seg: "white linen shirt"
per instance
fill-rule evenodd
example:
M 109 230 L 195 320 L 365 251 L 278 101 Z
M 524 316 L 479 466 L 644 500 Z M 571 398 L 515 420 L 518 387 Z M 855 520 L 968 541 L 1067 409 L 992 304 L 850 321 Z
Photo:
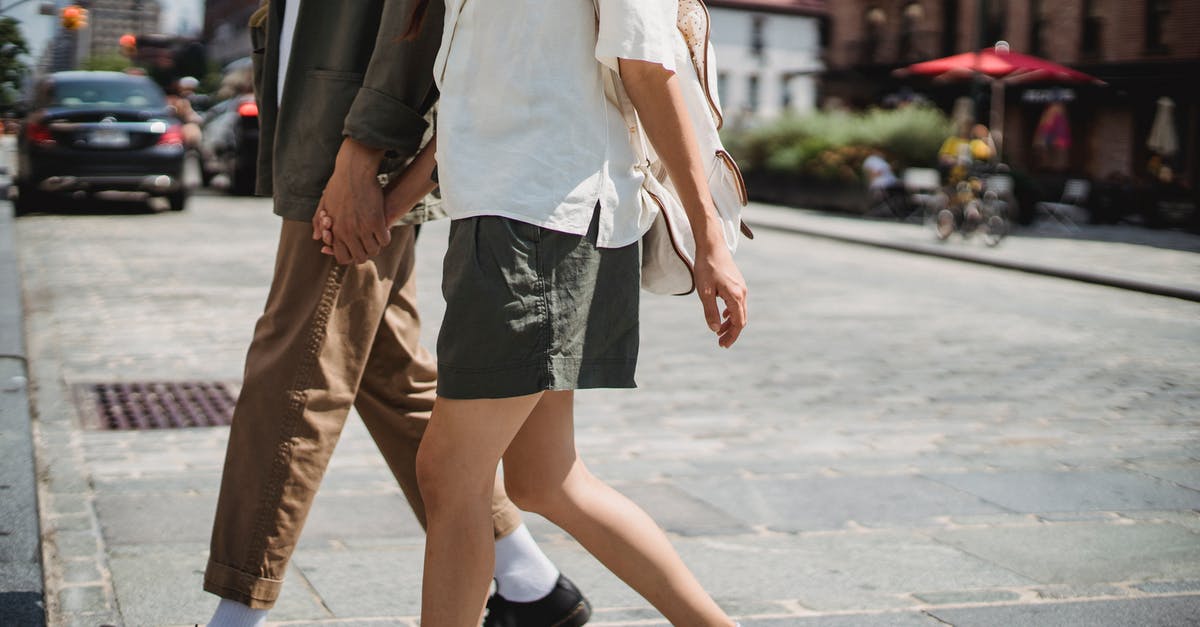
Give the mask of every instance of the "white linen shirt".
M 635 243 L 649 226 L 654 214 L 645 215 L 640 198 L 642 174 L 636 170 L 628 130 L 618 107 L 604 96 L 604 72 L 617 68 L 617 58 L 655 62 L 674 72 L 677 0 L 599 0 L 599 29 L 593 0 L 446 0 L 445 30 L 433 72 L 441 93 L 437 122 L 437 163 L 445 208 L 452 220 L 481 215 L 502 216 L 564 233 L 585 235 L 598 201 L 600 206 L 598 247 L 613 248 Z

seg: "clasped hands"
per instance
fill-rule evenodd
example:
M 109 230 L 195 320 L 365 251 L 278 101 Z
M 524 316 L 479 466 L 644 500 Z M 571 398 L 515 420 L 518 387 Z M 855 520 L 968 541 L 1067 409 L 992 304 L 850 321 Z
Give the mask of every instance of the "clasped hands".
M 390 226 L 410 211 L 416 204 L 437 186 L 429 179 L 434 165 L 435 141 L 431 141 L 416 157 L 406 170 L 385 188 L 381 188 L 375 176 L 384 153 L 346 137 L 338 154 L 333 175 L 327 184 L 312 221 L 313 239 L 323 242 L 322 253 L 334 256 L 339 264 L 361 264 L 372 258 L 390 243 Z

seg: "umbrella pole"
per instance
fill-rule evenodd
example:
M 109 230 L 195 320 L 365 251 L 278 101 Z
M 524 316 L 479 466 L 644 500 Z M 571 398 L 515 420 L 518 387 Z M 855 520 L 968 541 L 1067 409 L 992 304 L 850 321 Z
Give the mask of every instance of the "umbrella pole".
M 1003 151 L 1005 111 L 1005 86 L 1002 79 L 993 79 L 991 87 L 990 128 L 996 147 L 996 160 L 1000 162 Z

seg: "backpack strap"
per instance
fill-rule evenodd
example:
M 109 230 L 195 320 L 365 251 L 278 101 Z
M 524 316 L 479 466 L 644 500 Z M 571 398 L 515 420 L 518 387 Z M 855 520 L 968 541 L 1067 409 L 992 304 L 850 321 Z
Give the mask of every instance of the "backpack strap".
M 635 108 L 623 86 L 619 73 L 615 70 L 602 64 L 601 70 L 604 77 L 604 88 L 607 96 L 618 106 L 630 137 L 630 144 L 634 152 L 635 162 L 648 169 L 651 164 L 649 145 L 642 128 Z M 598 33 L 600 16 L 599 0 L 593 0 Z

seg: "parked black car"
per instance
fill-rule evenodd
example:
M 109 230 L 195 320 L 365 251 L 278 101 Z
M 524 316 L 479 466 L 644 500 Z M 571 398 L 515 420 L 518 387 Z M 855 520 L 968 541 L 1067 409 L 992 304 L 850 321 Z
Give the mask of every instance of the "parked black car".
M 228 177 L 228 190 L 235 195 L 253 195 L 256 182 L 256 165 L 259 137 L 258 108 L 253 94 L 242 94 L 225 100 L 214 105 L 205 112 L 200 147 L 201 166 L 205 183 L 210 182 L 215 176 L 222 174 Z
M 177 211 L 185 209 L 188 193 L 182 179 L 185 148 L 180 123 L 171 113 L 162 89 L 147 77 L 113 72 L 61 72 L 47 76 L 36 85 L 31 112 L 23 122 L 18 139 L 18 160 L 16 213 L 21 214 L 43 208 L 55 194 L 88 195 L 109 191 L 141 192 L 167 198 L 172 209 Z

